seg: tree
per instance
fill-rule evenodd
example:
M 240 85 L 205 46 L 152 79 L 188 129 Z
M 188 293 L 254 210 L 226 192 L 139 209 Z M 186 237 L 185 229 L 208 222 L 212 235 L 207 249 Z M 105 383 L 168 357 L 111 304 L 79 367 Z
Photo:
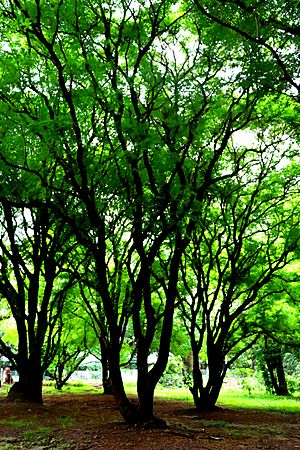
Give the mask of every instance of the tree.
M 198 225 L 197 211 L 201 210 L 212 187 L 239 173 L 242 157 L 230 160 L 229 170 L 225 170 L 228 159 L 227 153 L 233 134 L 249 125 L 256 113 L 256 103 L 267 91 L 259 92 L 234 69 L 235 63 L 230 59 L 231 51 L 219 45 L 219 36 L 212 36 L 205 17 L 194 19 L 191 7 L 166 0 L 145 2 L 111 1 L 107 3 L 69 0 L 55 4 L 15 0 L 9 3 L 0 2 L 3 41 L 5 45 L 1 52 L 1 68 L 10 67 L 11 77 L 0 84 L 1 100 L 1 127 L 4 131 L 1 158 L 7 166 L 27 175 L 31 185 L 38 185 L 40 189 L 30 193 L 34 199 L 51 194 L 51 208 L 70 227 L 77 242 L 84 249 L 94 271 L 92 285 L 101 301 L 98 322 L 105 344 L 114 395 L 123 415 L 128 422 L 155 421 L 153 406 L 154 389 L 167 364 L 172 333 L 174 311 L 178 300 L 177 288 L 181 260 Z M 138 406 L 133 405 L 126 396 L 120 370 L 120 353 L 126 322 L 131 319 L 137 354 L 138 382 Z M 159 343 L 157 363 L 149 370 L 147 359 L 154 342 Z M 235 55 L 242 59 L 242 54 L 235 50 Z
M 277 395 L 285 396 L 289 395 L 289 393 L 285 373 L 283 363 L 283 358 L 282 349 L 278 343 L 275 343 L 265 336 L 264 341 L 263 355 L 264 361 L 266 367 L 262 369 L 265 381 L 266 386 L 273 392 Z
M 282 293 L 274 295 L 269 295 L 263 305 L 256 305 L 249 321 L 249 325 L 258 330 L 261 336 L 253 353 L 253 359 L 259 370 L 262 374 L 267 390 L 272 392 L 277 395 L 289 395 L 289 389 L 292 393 L 294 387 L 287 378 L 285 364 L 285 354 L 290 355 L 297 352 L 300 344 L 298 331 L 299 327 L 299 304 L 298 299 L 294 297 L 294 292 L 298 291 L 298 256 L 297 262 L 287 266 L 279 281 L 282 288 Z
M 200 212 L 200 219 L 182 264 L 181 309 L 187 330 L 190 336 L 193 355 L 193 376 L 191 389 L 196 407 L 200 410 L 214 408 L 227 370 L 245 351 L 253 346 L 262 332 L 259 319 L 252 316 L 251 309 L 259 307 L 262 311 L 269 306 L 269 297 L 285 293 L 283 269 L 296 259 L 299 247 L 299 215 L 297 202 L 298 192 L 297 176 L 298 170 L 292 162 L 282 168 L 282 158 L 289 157 L 293 161 L 294 151 L 289 143 L 285 151 L 279 144 L 285 140 L 282 130 L 275 141 L 272 135 L 256 143 L 256 148 L 245 153 L 241 144 L 236 145 L 234 152 L 243 152 L 242 169 L 237 175 L 213 188 L 207 199 L 205 206 Z M 209 373 L 208 382 L 204 383 L 199 364 L 199 353 L 205 345 Z M 284 381 L 277 357 L 277 373 L 280 378 L 279 383 L 281 392 L 284 392 Z M 275 355 L 266 356 L 267 363 L 274 374 Z
M 55 336 L 55 325 L 61 313 L 64 301 L 69 288 L 72 284 L 72 279 L 65 265 L 71 252 L 71 247 L 66 247 L 65 243 L 69 241 L 70 235 L 64 224 L 54 218 L 52 212 L 45 207 L 36 207 L 29 204 L 17 204 L 8 199 L 1 198 L 0 216 L 1 223 L 0 256 L 0 293 L 2 301 L 10 311 L 17 329 L 18 341 L 16 350 L 9 346 L 0 336 L 0 343 L 1 353 L 9 359 L 19 373 L 19 380 L 10 390 L 7 399 L 12 400 L 18 398 L 28 401 L 42 403 L 42 382 L 43 374 L 51 361 Z
M 67 307 L 65 303 L 63 313 L 60 317 L 57 324 L 58 334 L 55 355 L 52 362 L 47 370 L 47 374 L 55 380 L 55 386 L 59 391 L 65 385 L 72 375 L 79 367 L 86 357 L 90 354 L 94 347 L 96 338 L 94 333 L 83 314 L 84 311 L 79 309 L 73 299 Z M 73 296 L 76 293 L 72 292 Z

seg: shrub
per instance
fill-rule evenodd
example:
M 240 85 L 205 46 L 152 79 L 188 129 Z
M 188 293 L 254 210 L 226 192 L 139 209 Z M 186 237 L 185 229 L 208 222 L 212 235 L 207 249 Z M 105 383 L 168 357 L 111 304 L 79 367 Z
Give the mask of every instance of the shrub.
M 183 378 L 183 363 L 181 357 L 177 356 L 172 356 L 169 360 L 165 371 L 159 382 L 162 386 L 167 387 L 183 387 L 185 386 Z

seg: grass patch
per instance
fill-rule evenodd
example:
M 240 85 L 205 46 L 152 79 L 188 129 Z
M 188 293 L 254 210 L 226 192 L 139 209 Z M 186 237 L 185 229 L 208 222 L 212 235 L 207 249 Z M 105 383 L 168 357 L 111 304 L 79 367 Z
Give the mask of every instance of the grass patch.
M 155 391 L 155 396 L 156 398 L 165 399 L 174 399 L 183 401 L 187 401 L 193 403 L 193 400 L 190 392 L 189 389 L 185 388 L 168 388 L 160 386 L 158 386 Z
M 52 429 L 48 427 L 40 427 L 32 430 L 28 430 L 23 433 L 23 439 L 26 443 L 26 444 L 31 446 L 37 444 L 40 446 L 44 446 L 49 444 L 50 440 L 50 435 L 52 431 Z
M 65 428 L 72 426 L 75 424 L 75 420 L 74 417 L 68 416 L 63 416 L 61 417 L 57 417 L 56 420 L 57 424 L 62 427 Z
M 125 383 L 124 384 L 125 390 L 127 394 L 131 394 L 136 395 L 137 393 L 137 386 L 136 382 L 127 382 Z
M 282 397 L 265 393 L 256 393 L 250 394 L 240 391 L 222 390 L 218 402 L 218 406 L 229 408 L 257 409 L 281 412 L 298 413 L 300 412 L 300 397 Z M 170 388 L 158 387 L 155 391 L 155 398 L 162 398 L 187 401 L 193 404 L 193 400 L 190 391 L 186 388 Z
M 11 387 L 11 385 L 2 385 L 0 388 L 0 397 L 6 397 Z
M 47 384 L 43 386 L 43 394 L 52 395 L 50 394 L 55 395 L 72 394 L 76 394 L 81 395 L 79 394 L 98 393 L 102 391 L 98 387 L 91 384 L 85 383 L 80 382 L 68 383 L 60 390 L 56 389 L 55 386 L 54 382 L 49 383 L 48 381 Z
M 0 449 L 3 450 L 15 450 L 16 448 L 15 444 L 7 443 L 2 443 L 0 440 L 0 445 L 1 445 Z
M 286 397 L 282 397 L 269 394 L 264 394 L 260 393 L 254 394 L 248 394 L 241 392 L 227 391 L 223 391 L 220 395 L 218 403 L 221 406 L 225 406 L 230 408 L 234 408 L 257 409 L 275 411 L 281 412 L 285 412 L 300 413 L 300 403 L 299 398 Z
M 246 438 L 250 436 L 254 437 L 259 439 L 261 435 L 271 436 L 277 439 L 283 439 L 286 435 L 279 424 L 273 425 L 269 425 L 257 423 L 256 425 L 246 424 L 235 424 L 227 422 L 222 420 L 206 419 L 201 419 L 201 425 L 205 428 L 222 430 L 226 435 L 234 437 Z
M 2 425 L 14 427 L 23 427 L 32 426 L 36 425 L 37 421 L 35 420 L 29 419 L 31 420 L 26 420 L 10 418 L 10 419 L 5 420 L 0 420 L 0 425 Z
M 233 427 L 233 425 L 223 420 L 209 420 L 201 419 L 201 426 L 205 427 L 206 428 L 210 428 L 212 427 L 220 429 L 232 429 Z

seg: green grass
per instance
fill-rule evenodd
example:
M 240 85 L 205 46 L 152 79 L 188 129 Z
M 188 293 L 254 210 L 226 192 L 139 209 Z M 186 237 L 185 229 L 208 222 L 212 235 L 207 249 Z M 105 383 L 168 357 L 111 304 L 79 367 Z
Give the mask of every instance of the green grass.
M 57 424 L 62 427 L 65 428 L 72 426 L 75 424 L 75 420 L 74 417 L 70 416 L 63 416 L 61 417 L 57 417 L 56 420 Z
M 285 431 L 281 424 L 272 424 L 258 423 L 254 425 L 248 424 L 235 424 L 227 422 L 228 421 L 209 419 L 210 420 L 201 419 L 201 425 L 206 429 L 217 429 L 222 431 L 228 436 L 246 438 L 250 435 L 255 438 L 259 438 L 262 434 L 266 436 L 271 436 L 277 439 L 281 439 L 285 437 Z
M 253 393 L 249 394 L 242 391 L 236 390 L 222 389 L 217 405 L 222 407 L 231 408 L 257 409 L 284 412 L 300 413 L 300 397 L 280 397 L 269 394 L 261 393 Z M 54 383 L 48 383 L 43 386 L 43 394 L 47 396 L 52 395 L 77 394 L 100 393 L 103 391 L 98 387 L 90 384 L 79 382 L 73 383 L 69 383 L 60 391 L 54 388 Z M 159 385 L 155 391 L 155 397 L 165 399 L 174 399 L 183 401 L 187 401 L 193 404 L 193 400 L 189 390 L 186 388 L 166 388 Z M 125 384 L 125 389 L 128 394 L 136 395 L 136 384 L 132 382 Z M 7 392 L 7 388 L 0 390 L 1 395 L 5 396 Z M 19 426 L 23 426 L 20 422 Z M 4 423 L 2 420 L 0 423 Z
M 155 397 L 159 398 L 168 399 L 168 398 L 173 399 L 177 399 L 177 400 L 193 402 L 193 400 L 190 392 L 189 389 L 185 388 L 167 388 L 160 386 L 159 385 L 155 391 Z
M 40 446 L 44 446 L 49 444 L 50 436 L 52 429 L 48 427 L 40 427 L 32 430 L 30 430 L 24 431 L 23 436 L 24 441 L 25 440 L 26 444 L 31 446 L 37 444 Z
M 0 442 L 1 448 L 0 446 L 0 450 L 14 450 L 16 449 L 15 442 L 14 444 L 8 443 L 4 443 Z
M 11 388 L 11 384 L 10 386 L 6 385 L 2 385 L 0 389 L 0 397 L 5 397 L 10 389 Z
M 47 384 L 43 385 L 43 394 L 47 394 L 48 395 L 53 394 L 57 395 L 70 394 L 78 394 L 98 393 L 102 391 L 97 387 L 91 384 L 79 382 L 73 383 L 68 383 L 60 390 L 56 389 L 54 383 L 50 382 L 47 382 Z
M 300 397 L 283 397 L 262 393 L 256 393 L 250 394 L 240 391 L 226 390 L 222 390 L 217 404 L 222 407 L 233 408 L 254 409 L 258 409 L 283 412 L 287 412 L 300 413 Z M 170 389 L 158 387 L 155 392 L 155 396 L 158 398 L 167 398 L 187 401 L 193 403 L 192 397 L 188 389 L 184 388 L 174 388 Z
M 222 391 L 219 398 L 218 404 L 221 406 L 225 406 L 231 408 L 235 408 L 258 409 L 274 411 L 289 412 L 300 413 L 300 397 L 282 397 L 269 394 L 259 393 L 248 394 L 243 392 L 229 391 Z
M 22 427 L 33 426 L 37 424 L 37 420 L 17 420 L 13 418 L 11 418 L 7 420 L 0 420 L 0 425 L 2 425 L 14 427 Z

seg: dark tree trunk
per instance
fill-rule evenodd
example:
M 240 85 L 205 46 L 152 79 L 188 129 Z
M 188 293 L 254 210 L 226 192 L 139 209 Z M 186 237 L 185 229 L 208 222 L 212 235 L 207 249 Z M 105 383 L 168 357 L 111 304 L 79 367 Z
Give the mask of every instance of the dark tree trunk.
M 155 416 L 154 411 L 154 394 L 155 388 L 157 383 L 151 372 L 148 368 L 147 361 L 147 356 L 145 355 L 143 367 L 140 366 L 138 369 L 138 380 L 137 384 L 138 400 L 138 408 L 137 408 L 139 423 L 142 423 L 145 427 L 162 428 L 166 427 L 166 421 Z
M 43 403 L 42 394 L 42 384 L 43 376 L 40 368 L 38 369 L 36 364 L 34 369 L 29 363 L 25 368 L 18 367 L 19 375 L 19 381 L 14 384 L 11 388 L 6 398 L 6 401 L 17 402 L 29 402 L 41 404 Z
M 112 384 L 111 380 L 107 372 L 107 375 L 104 375 L 103 373 L 102 378 L 103 394 L 108 395 L 113 395 L 113 391 Z
M 63 379 L 64 365 L 63 361 L 57 364 L 57 370 L 55 378 L 55 385 L 56 389 L 61 390 L 65 383 L 64 383 Z
M 266 364 L 268 377 L 265 373 L 265 377 L 267 376 L 269 383 L 268 383 L 272 390 L 276 395 L 283 396 L 288 396 L 289 394 L 283 364 L 281 349 L 279 345 L 275 343 L 271 342 L 265 337 L 265 349 L 264 356 Z
M 137 364 L 138 378 L 137 383 L 138 405 L 138 412 L 141 422 L 150 422 L 154 420 L 154 388 L 151 384 L 151 381 L 149 376 L 148 361 L 148 346 L 146 342 L 145 338 L 141 338 L 138 345 L 137 358 Z
M 199 374 L 195 377 L 193 374 L 193 385 L 190 389 L 193 396 L 194 403 L 198 411 L 214 411 L 218 409 L 216 405 L 222 386 L 223 382 L 223 377 L 221 376 L 209 375 L 209 377 L 206 385 L 204 386 L 203 382 L 199 382 Z
M 5 401 L 28 402 L 43 404 L 42 395 L 42 388 L 43 374 L 41 364 L 41 357 L 40 346 L 35 345 L 35 350 L 33 343 L 31 346 L 31 351 L 28 356 L 26 327 L 24 322 L 17 322 L 19 342 L 18 343 L 18 355 L 16 359 L 16 369 L 19 374 L 19 381 L 14 384 L 8 393 Z
M 176 233 L 175 249 L 172 257 L 170 261 L 169 282 L 165 292 L 165 297 L 166 303 L 164 309 L 165 313 L 163 318 L 158 351 L 158 357 L 153 367 L 149 370 L 148 363 L 148 357 L 154 337 L 157 324 L 155 316 L 155 309 L 152 303 L 151 290 L 151 275 L 149 262 L 145 256 L 143 251 L 141 251 L 142 270 L 139 275 L 138 281 L 135 286 L 135 310 L 133 316 L 133 321 L 135 337 L 137 344 L 137 363 L 138 379 L 137 383 L 138 403 L 138 411 L 139 421 L 148 427 L 162 428 L 166 426 L 166 421 L 155 416 L 154 411 L 154 393 L 156 386 L 164 372 L 168 362 L 173 325 L 173 319 L 176 299 L 178 294 L 177 289 L 179 266 L 183 249 L 183 242 L 180 233 Z M 142 298 L 146 315 L 146 330 L 142 331 L 140 312 Z M 137 247 L 143 247 L 137 238 Z
M 195 402 L 195 396 L 194 399 L 195 405 L 198 411 L 214 411 L 219 409 L 216 405 L 219 396 L 223 381 L 221 378 L 218 383 L 214 383 L 212 387 L 210 382 L 209 380 L 207 385 L 201 389 L 198 390 L 198 395 Z
M 109 370 L 113 396 L 114 394 L 115 401 L 123 417 L 126 422 L 131 424 L 140 422 L 138 416 L 137 409 L 135 405 L 129 401 L 125 391 L 120 368 L 119 359 L 119 355 L 118 346 L 114 352 L 114 346 L 111 346 L 108 353 L 109 363 Z
M 276 371 L 278 383 L 277 387 L 277 391 L 276 393 L 277 395 L 288 396 L 289 394 L 285 373 L 283 365 L 282 354 L 280 353 L 277 357 Z
M 110 395 L 114 394 L 113 393 L 112 384 L 109 373 L 108 354 L 106 344 L 102 338 L 100 338 L 101 357 L 102 375 L 103 394 Z
M 194 346 L 193 357 L 193 384 L 190 390 L 193 396 L 194 403 L 198 411 L 213 411 L 219 409 L 216 405 L 222 386 L 225 375 L 224 360 L 222 353 L 214 343 L 208 344 L 208 367 L 209 373 L 207 382 L 204 386 L 203 377 L 200 368 L 198 350 L 196 345 Z
M 139 401 L 138 406 L 138 412 L 141 422 L 145 423 L 149 423 L 155 421 L 154 410 L 154 390 L 150 385 L 149 387 L 149 382 L 146 382 L 146 383 L 142 389 L 138 389 L 138 397 Z
M 285 375 L 281 354 L 278 354 L 272 357 L 266 357 L 266 363 L 268 371 L 271 387 L 274 393 L 279 396 L 288 396 L 289 393 L 286 380 Z

